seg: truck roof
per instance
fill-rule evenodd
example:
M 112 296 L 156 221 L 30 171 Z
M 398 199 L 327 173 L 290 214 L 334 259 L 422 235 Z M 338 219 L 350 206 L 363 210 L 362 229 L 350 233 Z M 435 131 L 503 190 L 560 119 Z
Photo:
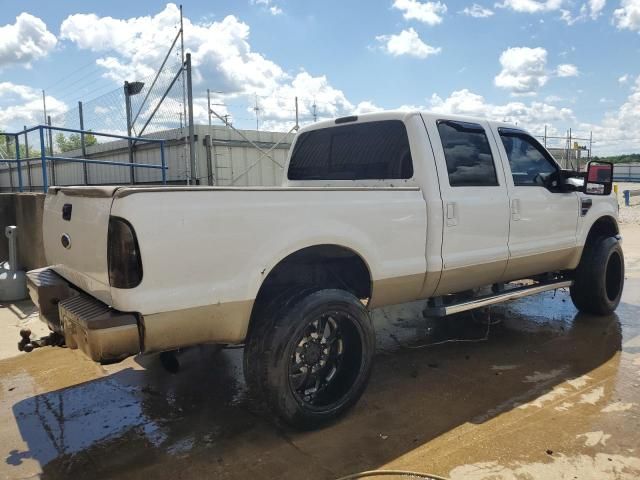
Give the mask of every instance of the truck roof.
M 392 120 L 399 120 L 404 121 L 414 115 L 423 115 L 424 117 L 436 120 L 441 119 L 451 119 L 466 122 L 471 122 L 475 123 L 482 122 L 487 122 L 496 126 L 501 126 L 518 129 L 525 131 L 526 130 L 513 124 L 492 120 L 485 118 L 444 113 L 440 113 L 418 110 L 386 110 L 378 112 L 367 113 L 321 121 L 301 128 L 298 133 L 324 128 L 331 127 L 341 123 L 360 123 L 373 121 Z

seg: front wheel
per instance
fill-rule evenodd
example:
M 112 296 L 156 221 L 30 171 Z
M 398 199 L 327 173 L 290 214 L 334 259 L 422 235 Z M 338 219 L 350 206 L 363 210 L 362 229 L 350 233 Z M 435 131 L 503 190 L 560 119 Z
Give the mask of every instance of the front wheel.
M 602 237 L 592 242 L 585 247 L 582 257 L 574 276 L 574 283 L 570 289 L 571 298 L 577 309 L 582 312 L 598 315 L 608 315 L 616 309 L 620 301 L 624 284 L 624 258 L 620 242 L 614 237 Z
M 262 320 L 271 323 L 256 330 L 262 338 L 255 342 L 247 342 L 245 348 L 245 368 L 250 368 L 247 378 L 253 389 L 261 394 L 279 417 L 293 426 L 304 429 L 320 427 L 344 413 L 355 404 L 365 389 L 370 375 L 375 347 L 375 336 L 369 314 L 358 298 L 345 291 L 333 289 L 324 289 L 300 296 L 295 296 L 293 301 L 280 302 L 281 308 Z

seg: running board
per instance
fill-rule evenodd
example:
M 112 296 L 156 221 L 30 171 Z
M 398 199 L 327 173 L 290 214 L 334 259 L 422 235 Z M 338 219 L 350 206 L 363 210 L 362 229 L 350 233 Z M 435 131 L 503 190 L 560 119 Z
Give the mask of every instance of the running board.
M 569 287 L 573 284 L 573 280 L 563 280 L 561 281 L 547 282 L 515 288 L 495 294 L 481 296 L 473 299 L 447 305 L 435 306 L 427 306 L 424 310 L 424 316 L 441 317 L 474 309 L 521 298 L 560 288 Z

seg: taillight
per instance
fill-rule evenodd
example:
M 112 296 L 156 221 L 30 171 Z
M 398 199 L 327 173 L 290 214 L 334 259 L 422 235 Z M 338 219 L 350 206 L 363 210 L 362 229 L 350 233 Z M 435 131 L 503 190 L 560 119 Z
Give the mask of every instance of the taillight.
M 123 219 L 118 217 L 110 217 L 108 232 L 108 260 L 109 280 L 111 287 L 126 289 L 135 287 L 140 284 L 142 277 L 142 265 L 138 243 L 133 228 L 130 223 Z

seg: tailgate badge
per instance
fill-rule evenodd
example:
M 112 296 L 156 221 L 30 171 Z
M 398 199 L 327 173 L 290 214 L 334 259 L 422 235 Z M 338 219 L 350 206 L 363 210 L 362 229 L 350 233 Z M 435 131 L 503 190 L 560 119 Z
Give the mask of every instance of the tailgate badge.
M 64 233 L 61 237 L 61 242 L 62 246 L 66 249 L 70 249 L 71 247 L 71 240 L 70 236 L 66 233 Z

